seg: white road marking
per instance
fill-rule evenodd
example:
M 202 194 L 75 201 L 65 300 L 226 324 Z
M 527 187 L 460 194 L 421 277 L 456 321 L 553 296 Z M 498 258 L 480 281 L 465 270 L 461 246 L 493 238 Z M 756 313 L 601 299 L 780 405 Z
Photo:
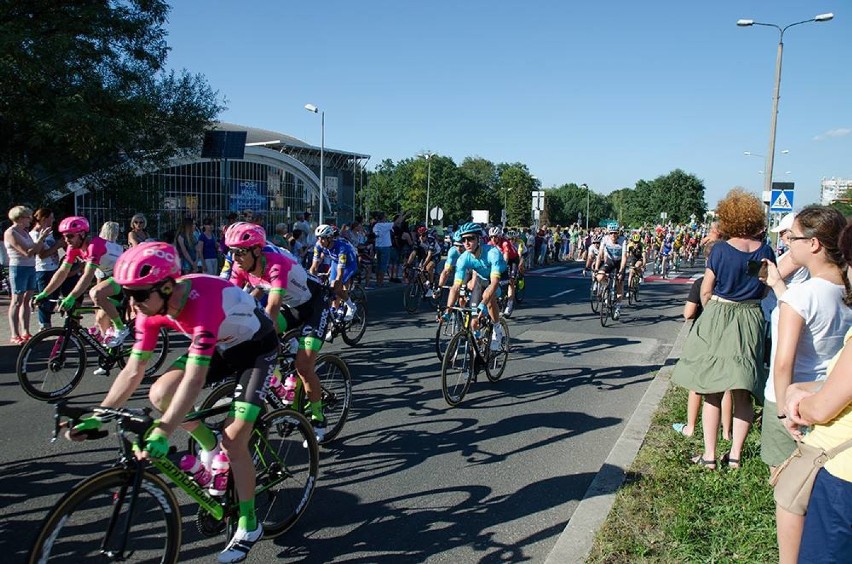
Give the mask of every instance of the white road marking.
M 553 295 L 549 297 L 551 298 L 555 298 L 569 293 L 574 291 L 574 289 L 568 289 Z

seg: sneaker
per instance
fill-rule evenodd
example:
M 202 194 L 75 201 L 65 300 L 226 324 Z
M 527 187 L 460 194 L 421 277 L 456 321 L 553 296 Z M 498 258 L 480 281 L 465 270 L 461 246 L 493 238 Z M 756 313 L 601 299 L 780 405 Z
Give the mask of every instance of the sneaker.
M 490 345 L 490 349 L 493 351 L 498 351 L 501 349 L 502 343 L 504 336 L 501 325 L 495 325 L 492 333 Z
M 127 326 L 116 332 L 114 328 L 110 328 L 107 332 L 106 338 L 104 343 L 106 346 L 111 348 L 120 346 L 129 335 L 131 330 L 129 326 Z
M 514 301 L 512 300 L 507 303 L 507 304 L 505 312 L 504 311 L 504 316 L 508 318 L 512 315 L 514 308 Z
M 343 321 L 348 322 L 354 318 L 356 311 L 355 307 L 352 307 L 346 303 L 345 307 L 345 311 L 343 317 Z
M 615 319 L 616 320 L 620 318 L 621 308 L 621 304 L 619 303 L 615 305 L 615 308 L 613 314 L 613 319 Z
M 329 343 L 333 342 L 333 336 L 334 338 L 333 331 L 333 327 L 330 326 L 327 331 L 324 338 L 324 341 Z
M 109 371 L 101 367 L 97 367 L 93 372 L 94 375 L 99 376 L 109 376 Z
M 223 551 L 219 553 L 218 562 L 223 563 L 234 563 L 243 561 L 247 556 L 248 553 L 255 543 L 262 539 L 263 535 L 263 530 L 262 525 L 258 522 L 257 527 L 254 531 L 248 531 L 239 527 L 233 537 Z
M 324 438 L 326 430 L 326 420 L 318 420 L 312 418 L 311 422 L 314 432 L 316 436 L 317 442 L 321 442 Z

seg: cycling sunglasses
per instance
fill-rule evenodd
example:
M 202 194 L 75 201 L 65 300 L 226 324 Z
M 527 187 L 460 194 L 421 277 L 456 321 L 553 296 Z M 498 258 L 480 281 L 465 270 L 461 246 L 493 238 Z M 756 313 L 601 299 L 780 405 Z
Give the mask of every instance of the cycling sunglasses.
M 461 241 L 464 242 L 474 242 L 478 240 L 480 238 L 477 236 L 463 236 L 465 237 L 461 237 Z
M 251 250 L 248 248 L 238 248 L 230 247 L 229 250 L 234 257 L 240 257 L 248 253 Z
M 149 288 L 139 289 L 135 289 L 125 288 L 123 289 L 129 298 L 131 298 L 137 303 L 142 303 L 147 301 L 150 297 L 153 292 L 157 290 L 157 286 L 153 286 Z

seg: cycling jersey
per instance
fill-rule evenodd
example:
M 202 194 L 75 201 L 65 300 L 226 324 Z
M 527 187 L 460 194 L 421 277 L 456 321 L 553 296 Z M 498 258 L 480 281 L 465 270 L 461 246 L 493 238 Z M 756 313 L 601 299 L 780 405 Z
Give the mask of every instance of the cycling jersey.
M 603 257 L 606 262 L 619 262 L 627 252 L 627 239 L 620 235 L 614 243 L 609 235 L 601 241 L 599 252 L 603 254 Z
M 183 333 L 191 338 L 187 362 L 208 366 L 215 350 L 223 352 L 232 347 L 253 340 L 258 340 L 273 329 L 272 322 L 260 308 L 252 297 L 229 282 L 217 277 L 203 274 L 192 274 L 179 278 L 178 282 L 188 282 L 183 303 L 175 316 L 163 315 L 148 316 L 138 311 L 135 325 L 136 339 L 131 355 L 143 359 L 150 358 L 157 343 L 160 329 L 164 327 Z
M 240 288 L 244 287 L 246 283 L 270 293 L 281 293 L 283 297 L 283 303 L 289 306 L 298 306 L 311 299 L 312 293 L 308 285 L 308 279 L 318 283 L 317 279 L 309 275 L 292 254 L 285 250 L 281 249 L 281 253 L 263 251 L 258 259 L 262 262 L 262 274 L 257 276 L 244 270 L 239 264 L 234 264 L 231 282 Z
M 233 258 L 232 254 L 229 250 L 225 255 L 224 259 L 224 263 L 219 275 L 222 278 L 226 280 L 230 279 L 233 266 Z M 271 252 L 281 254 L 288 251 L 267 241 L 267 242 L 262 248 L 262 252 Z
M 97 268 L 105 277 L 110 275 L 117 259 L 124 251 L 123 247 L 117 243 L 112 242 L 96 236 L 90 240 L 88 245 L 84 248 L 77 248 L 69 247 L 63 260 L 62 265 L 70 269 L 75 261 L 78 259 Z
M 469 251 L 462 253 L 456 262 L 455 279 L 456 283 L 461 284 L 465 279 L 465 275 L 469 269 L 474 271 L 482 278 L 487 280 L 491 277 L 500 277 L 506 272 L 507 266 L 502 254 L 499 249 L 488 244 L 481 244 L 479 250 L 479 256 L 477 257 Z
M 636 260 L 640 260 L 643 258 L 644 250 L 643 244 L 640 242 L 637 243 L 633 243 L 631 247 L 630 245 L 629 251 L 630 255 Z
M 503 240 L 500 244 L 500 249 L 504 255 L 508 255 L 508 259 L 511 261 L 515 260 L 519 260 L 519 254 L 517 250 L 513 244 L 508 240 Z
M 435 238 L 431 236 L 427 236 L 425 240 L 419 238 L 415 244 L 414 250 L 416 251 L 418 259 L 422 261 L 427 257 L 430 251 L 434 257 L 432 258 L 440 257 L 441 251 L 440 245 Z
M 336 238 L 331 246 L 328 248 L 323 247 L 318 241 L 314 248 L 313 261 L 321 260 L 324 257 L 329 257 L 332 263 L 346 267 L 347 265 L 354 264 L 357 266 L 357 251 L 349 242 L 341 238 Z

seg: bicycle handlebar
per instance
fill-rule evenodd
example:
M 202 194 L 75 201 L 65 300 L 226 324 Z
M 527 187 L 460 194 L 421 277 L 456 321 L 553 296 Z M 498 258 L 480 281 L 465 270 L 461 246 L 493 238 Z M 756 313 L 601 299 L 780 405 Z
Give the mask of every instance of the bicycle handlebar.
M 55 403 L 54 420 L 54 429 L 51 442 L 55 442 L 63 423 L 62 418 L 66 417 L 70 422 L 69 427 L 78 424 L 83 416 L 89 413 L 107 416 L 107 420 L 112 419 L 117 419 L 119 428 L 141 436 L 149 430 L 154 421 L 150 414 L 151 408 L 134 409 L 130 408 L 117 409 L 98 406 L 94 407 L 88 406 L 71 406 L 65 400 Z M 109 435 L 108 431 L 104 429 L 79 431 L 79 434 L 84 436 L 86 440 L 100 439 Z

